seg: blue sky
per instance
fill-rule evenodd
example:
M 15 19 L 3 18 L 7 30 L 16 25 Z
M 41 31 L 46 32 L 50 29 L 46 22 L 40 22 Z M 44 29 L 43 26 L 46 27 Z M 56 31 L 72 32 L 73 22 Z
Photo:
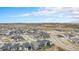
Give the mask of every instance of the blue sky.
M 70 23 L 71 22 L 72 23 L 79 22 L 79 15 L 78 11 L 79 13 L 79 8 L 74 8 L 68 7 L 70 8 L 66 7 L 60 7 L 62 8 L 56 7 L 58 8 L 52 7 L 0 7 L 0 23 Z

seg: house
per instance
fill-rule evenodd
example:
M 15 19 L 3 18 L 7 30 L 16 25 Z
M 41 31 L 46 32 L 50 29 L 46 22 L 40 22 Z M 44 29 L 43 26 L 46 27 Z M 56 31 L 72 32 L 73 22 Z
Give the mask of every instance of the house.
M 27 50 L 33 50 L 33 47 L 31 43 L 25 42 L 27 43 L 23 43 L 23 45 L 22 45 L 24 50 L 26 51 Z
M 17 36 L 12 36 L 11 39 L 15 42 L 19 42 L 25 40 L 22 36 L 16 35 Z
M 20 47 L 19 43 L 15 43 L 15 44 L 11 46 L 11 51 L 18 51 L 19 49 L 19 45 Z
M 12 47 L 11 43 L 4 43 L 4 44 L 0 49 L 4 51 L 11 51 L 11 45 Z

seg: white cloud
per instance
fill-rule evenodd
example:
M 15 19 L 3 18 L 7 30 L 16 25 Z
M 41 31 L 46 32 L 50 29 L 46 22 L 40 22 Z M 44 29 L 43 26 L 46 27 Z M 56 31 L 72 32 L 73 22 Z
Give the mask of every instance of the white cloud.
M 26 14 L 18 15 L 21 16 L 30 16 L 32 14 L 27 13 Z
M 21 16 L 39 16 L 43 15 L 48 16 L 57 12 L 58 10 L 55 8 L 50 7 L 48 8 L 41 8 L 37 11 L 31 12 L 33 13 L 27 13 L 19 15 Z
M 51 18 L 45 18 L 47 19 L 43 19 L 43 21 L 50 22 L 54 20 Z
M 55 22 L 53 21 L 58 22 L 56 21 L 61 22 L 67 22 L 65 21 L 69 22 L 67 21 L 72 21 L 72 18 L 74 20 L 79 19 L 79 15 L 75 15 L 75 14 L 79 14 L 79 8 L 73 7 L 58 7 L 60 8 L 56 7 L 41 7 L 41 9 L 40 7 L 38 11 L 34 11 L 31 13 L 25 13 L 17 16 L 23 16 L 21 17 L 26 16 L 26 17 L 31 16 L 46 16 L 45 20 L 44 18 L 43 21 L 48 22 L 53 22 L 51 21 Z M 61 21 L 61 19 L 62 19 L 62 20 Z
M 65 13 L 67 12 L 65 11 L 69 12 L 71 12 L 69 11 L 76 8 L 73 8 L 69 7 L 71 8 L 65 7 L 67 8 L 63 7 L 45 7 L 43 8 L 42 6 L 41 9 L 40 7 L 38 11 L 34 11 L 31 13 L 26 13 L 19 15 L 22 16 L 43 16 L 41 15 L 49 16 L 57 14 L 62 12 Z

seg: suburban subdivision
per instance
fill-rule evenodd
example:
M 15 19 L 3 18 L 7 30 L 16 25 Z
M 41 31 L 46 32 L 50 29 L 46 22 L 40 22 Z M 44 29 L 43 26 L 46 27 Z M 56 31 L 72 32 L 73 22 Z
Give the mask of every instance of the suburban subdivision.
M 0 51 L 79 51 L 79 24 L 75 24 L 63 23 L 1 23 L 0 26 Z

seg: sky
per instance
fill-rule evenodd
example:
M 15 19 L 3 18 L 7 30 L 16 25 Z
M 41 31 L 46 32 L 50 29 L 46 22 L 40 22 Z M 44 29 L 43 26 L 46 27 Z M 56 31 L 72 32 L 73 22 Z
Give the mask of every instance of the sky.
M 0 7 L 0 23 L 79 23 L 79 8 L 77 7 Z

